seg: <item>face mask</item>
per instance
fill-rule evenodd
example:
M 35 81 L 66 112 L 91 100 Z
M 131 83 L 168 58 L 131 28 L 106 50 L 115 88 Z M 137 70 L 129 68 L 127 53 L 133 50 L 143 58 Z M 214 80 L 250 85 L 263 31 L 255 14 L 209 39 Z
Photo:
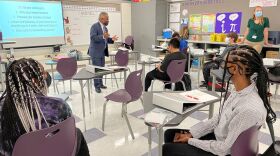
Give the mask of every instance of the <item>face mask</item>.
M 230 39 L 231 38 L 227 37 L 225 38 L 225 42 L 229 44 L 230 43 Z
M 262 11 L 257 11 L 255 14 L 256 17 L 261 17 L 262 15 Z
M 226 83 L 229 79 L 231 79 L 232 76 L 234 76 L 230 73 L 228 67 L 225 72 L 225 78 L 224 79 Z M 224 70 L 223 68 L 222 70 Z M 222 76 L 223 76 L 223 75 L 222 74 Z

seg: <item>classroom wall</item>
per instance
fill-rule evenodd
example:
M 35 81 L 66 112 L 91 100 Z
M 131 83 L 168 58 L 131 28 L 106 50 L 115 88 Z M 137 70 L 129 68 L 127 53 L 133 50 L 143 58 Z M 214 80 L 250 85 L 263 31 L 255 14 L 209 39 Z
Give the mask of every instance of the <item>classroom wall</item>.
M 188 9 L 189 14 L 209 13 L 228 12 L 237 12 L 241 11 L 243 14 L 242 19 L 241 34 L 243 34 L 247 25 L 248 18 L 252 18 L 254 8 L 249 8 L 249 0 L 223 0 L 223 3 L 219 4 L 212 4 L 196 6 L 185 6 L 183 1 L 182 3 L 181 12 L 184 8 Z M 270 20 L 270 30 L 273 31 L 280 31 L 279 12 L 280 14 L 280 0 L 278 0 L 278 6 L 274 7 L 264 7 L 264 16 L 267 16 Z
M 131 7 L 132 11 L 131 16 L 132 14 L 132 35 L 134 36 L 135 40 L 135 49 L 141 52 L 142 53 L 148 54 L 152 54 L 151 51 L 152 45 L 157 43 L 156 42 L 156 36 L 160 36 L 162 34 L 162 30 L 167 27 L 167 7 L 168 3 L 166 1 L 162 0 L 151 0 L 150 2 L 144 3 L 132 3 Z
M 27 57 L 31 57 L 40 61 L 43 63 L 47 58 L 44 56 L 51 54 L 52 54 L 53 50 L 51 47 L 42 47 L 40 48 L 31 48 L 19 49 L 15 49 L 15 50 L 14 54 L 15 58 Z M 118 1 L 115 2 L 121 4 L 122 18 L 122 36 L 132 35 L 131 34 L 131 3 Z M 88 46 L 88 45 L 84 46 L 63 46 L 61 47 L 61 51 L 69 51 L 69 50 L 74 48 L 82 51 L 85 53 L 87 52 Z M 2 51 L 1 49 L 1 56 L 5 61 L 7 51 Z M 97 2 L 94 0 L 87 0 L 87 2 Z M 74 1 L 76 0 L 72 0 L 70 1 Z M 77 0 L 75 1 L 79 1 L 81 0 Z M 113 48 L 113 46 L 110 47 Z

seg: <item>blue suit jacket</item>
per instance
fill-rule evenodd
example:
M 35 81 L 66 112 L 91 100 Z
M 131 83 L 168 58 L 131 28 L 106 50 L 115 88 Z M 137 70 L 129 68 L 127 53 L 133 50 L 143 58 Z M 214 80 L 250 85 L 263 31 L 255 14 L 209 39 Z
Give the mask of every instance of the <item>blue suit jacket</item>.
M 93 24 L 90 31 L 90 38 L 89 55 L 93 58 L 103 58 L 105 56 L 109 56 L 108 53 L 108 43 L 112 44 L 115 42 L 111 39 L 113 38 L 108 38 L 107 41 L 107 43 L 105 43 L 105 39 L 103 37 L 103 32 L 101 26 L 99 22 Z M 105 31 L 109 32 L 108 31 L 108 30 L 105 26 Z

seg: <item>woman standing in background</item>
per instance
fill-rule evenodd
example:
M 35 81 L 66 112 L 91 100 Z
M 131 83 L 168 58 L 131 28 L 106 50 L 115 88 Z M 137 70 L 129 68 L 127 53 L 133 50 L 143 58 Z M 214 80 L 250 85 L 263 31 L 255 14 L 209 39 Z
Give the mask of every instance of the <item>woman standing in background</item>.
M 262 7 L 258 6 L 256 8 L 255 6 L 253 17 L 249 19 L 246 30 L 244 34 L 244 38 L 242 41 L 242 43 L 248 44 L 248 45 L 253 47 L 259 53 L 262 51 L 263 45 L 269 45 L 268 40 L 268 28 L 270 27 L 269 20 L 268 18 L 263 16 L 263 11 Z

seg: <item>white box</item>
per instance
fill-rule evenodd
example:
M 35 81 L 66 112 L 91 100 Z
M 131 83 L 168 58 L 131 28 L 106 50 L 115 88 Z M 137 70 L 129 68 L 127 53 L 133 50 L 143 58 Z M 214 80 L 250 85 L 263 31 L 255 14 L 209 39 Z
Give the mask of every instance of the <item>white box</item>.
M 153 96 L 153 104 L 180 114 L 184 114 L 187 109 L 201 103 L 212 101 L 218 99 L 218 97 L 213 96 L 207 93 L 203 92 L 199 90 L 194 90 L 190 91 L 178 93 L 170 92 L 155 93 Z
M 185 110 L 190 107 L 196 105 L 196 103 L 189 101 L 183 97 L 178 93 L 155 93 L 153 96 L 153 104 L 180 114 L 184 114 Z

